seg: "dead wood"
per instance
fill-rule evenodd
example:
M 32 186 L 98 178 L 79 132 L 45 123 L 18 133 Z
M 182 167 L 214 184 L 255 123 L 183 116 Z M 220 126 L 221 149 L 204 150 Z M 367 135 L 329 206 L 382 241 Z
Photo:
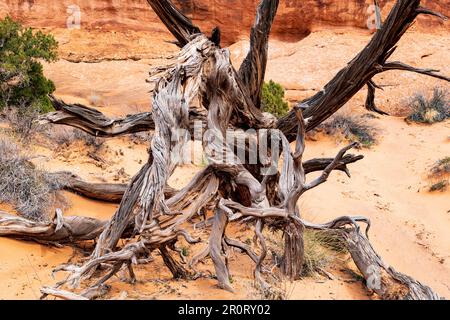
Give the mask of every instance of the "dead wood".
M 103 230 L 107 222 L 88 217 L 71 216 L 63 217 L 61 210 L 56 210 L 56 214 L 53 220 L 48 223 L 31 221 L 27 219 L 0 211 L 0 236 L 36 241 L 41 243 L 46 242 L 52 244 L 58 244 L 73 243 L 78 241 L 93 240 L 97 238 Z
M 249 91 L 249 95 L 255 106 L 259 108 L 261 103 L 261 90 L 264 80 L 268 56 L 268 48 L 269 36 L 273 21 L 274 21 L 279 3 L 279 0 L 266 0 L 260 2 L 258 8 L 254 25 L 252 28 L 250 36 L 250 49 L 239 70 L 239 76 Z
M 176 7 L 171 0 L 148 0 L 148 2 L 154 11 L 158 16 L 167 28 L 174 36 L 178 41 L 177 45 L 182 47 L 189 43 L 192 35 L 200 33 L 200 29 L 196 26 L 179 10 Z
M 168 0 L 148 0 L 149 4 L 177 40 L 181 50 L 167 65 L 153 69 L 150 73 L 153 86 L 152 112 L 128 116 L 123 119 L 109 119 L 96 110 L 79 105 L 69 105 L 57 99 L 52 100 L 58 112 L 43 116 L 42 121 L 73 126 L 95 135 L 108 137 L 145 130 L 154 130 L 148 161 L 125 188 L 121 185 L 89 184 L 72 175 L 68 188 L 91 197 L 121 202 L 117 211 L 107 224 L 77 233 L 80 239 L 98 236 L 96 247 L 89 260 L 80 265 L 65 264 L 56 270 L 69 272 L 67 279 L 52 289 L 43 289 L 43 293 L 68 299 L 93 298 L 105 288 L 105 282 L 122 268 L 127 268 L 133 282 L 135 278 L 132 266 L 140 261 L 147 261 L 152 251 L 159 250 L 165 264 L 175 277 L 189 278 L 196 264 L 210 255 L 220 287 L 232 291 L 227 258 L 230 248 L 238 248 L 255 262 L 254 276 L 258 286 L 266 294 L 273 290 L 266 277 L 271 271 L 265 268 L 267 252 L 264 230 L 268 228 L 282 231 L 284 236 L 284 252 L 279 270 L 290 279 L 298 279 L 301 274 L 304 250 L 303 228 L 338 229 L 345 238 L 352 257 L 371 289 L 384 299 L 434 299 L 439 297 L 429 288 L 387 266 L 375 252 L 366 237 L 361 235 L 358 222 L 369 222 L 365 217 L 341 217 L 324 224 L 312 224 L 303 219 L 298 203 L 304 193 L 325 183 L 335 169 L 350 175 L 347 165 L 363 159 L 346 153 L 357 145 L 353 143 L 341 149 L 334 158 L 304 160 L 305 134 L 337 111 L 364 86 L 368 86 L 367 109 L 381 113 L 374 104 L 376 86 L 373 76 L 391 70 L 411 71 L 449 81 L 447 77 L 438 74 L 436 70 L 414 68 L 403 63 L 388 61 L 400 39 L 419 14 L 440 15 L 420 6 L 420 0 L 398 0 L 383 25 L 366 47 L 317 94 L 295 106 L 287 116 L 277 121 L 275 117 L 260 110 L 260 95 L 267 62 L 269 32 L 275 16 L 279 0 L 261 0 L 250 36 L 250 50 L 238 73 L 231 64 L 229 51 L 220 47 L 220 30 L 213 31 L 213 37 L 207 37 Z M 209 165 L 199 173 L 181 190 L 167 193 L 167 181 L 179 164 L 179 154 L 188 139 L 183 130 L 192 129 L 193 120 L 201 120 L 211 135 L 202 140 Z M 263 156 L 255 166 L 246 164 L 231 144 L 223 142 L 228 129 L 268 130 L 262 138 L 253 134 L 235 133 L 235 138 L 243 137 L 260 145 L 275 137 L 283 157 L 283 161 L 273 157 L 277 152 L 269 148 L 269 155 Z M 201 223 L 206 230 L 210 227 L 208 243 L 185 267 L 169 251 L 179 251 L 175 245 L 180 236 L 192 244 L 203 240 L 191 236 L 190 224 L 205 214 L 213 211 L 213 216 Z M 4 225 L 0 222 L 0 231 L 14 233 L 14 226 L 27 226 L 26 237 L 54 237 L 65 228 L 61 218 L 48 226 L 27 225 L 27 221 L 6 218 Z M 257 250 L 227 236 L 227 225 L 237 222 L 245 223 L 254 228 Z M 79 296 L 59 289 L 65 285 L 76 289 L 84 279 L 103 276 Z M 131 226 L 136 237 L 123 246 L 118 246 L 118 241 Z M 275 174 L 265 175 L 259 172 L 269 166 L 276 167 Z M 308 173 L 321 171 L 315 179 L 309 179 Z M 65 239 L 71 236 L 67 230 L 59 238 Z M 295 151 L 290 150 L 291 141 L 295 141 Z M 372 286 L 370 281 L 375 280 L 380 285 Z M 245 144 L 244 156 L 250 152 Z
M 51 174 L 61 180 L 58 181 L 64 181 L 64 189 L 81 195 L 91 199 L 104 201 L 116 203 L 120 203 L 127 189 L 128 184 L 122 183 L 94 183 L 85 181 L 78 176 L 70 172 L 57 172 Z M 169 186 L 164 187 L 164 193 L 166 198 L 172 197 L 177 191 Z

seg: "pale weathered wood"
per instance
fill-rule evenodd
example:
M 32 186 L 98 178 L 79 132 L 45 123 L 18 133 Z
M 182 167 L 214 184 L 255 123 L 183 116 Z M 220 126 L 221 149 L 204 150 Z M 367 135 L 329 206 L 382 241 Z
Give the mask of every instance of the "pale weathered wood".
M 70 219 L 59 216 L 49 225 L 34 224 L 24 219 L 0 215 L 0 235 L 20 235 L 27 238 L 48 241 L 66 241 L 74 235 L 80 240 L 96 238 L 97 244 L 89 260 L 79 265 L 69 264 L 58 267 L 56 271 L 69 271 L 68 277 L 54 288 L 42 292 L 64 298 L 94 298 L 104 291 L 106 281 L 123 268 L 127 268 L 133 282 L 135 278 L 132 266 L 142 261 L 152 261 L 150 254 L 158 249 L 165 264 L 175 277 L 191 278 L 191 271 L 198 262 L 211 256 L 220 287 L 232 291 L 229 270 L 226 257 L 230 248 L 238 248 L 255 262 L 254 275 L 258 285 L 266 296 L 271 296 L 272 287 L 266 279 L 267 248 L 264 233 L 266 228 L 283 231 L 284 236 L 284 252 L 278 265 L 282 273 L 292 279 L 298 279 L 301 275 L 304 251 L 303 228 L 335 231 L 342 233 L 357 267 L 367 281 L 368 286 L 383 299 L 435 299 L 439 296 L 430 288 L 384 264 L 365 237 L 360 234 L 359 222 L 371 223 L 366 218 L 344 216 L 323 224 L 312 224 L 302 218 L 298 202 L 304 193 L 323 184 L 334 170 L 344 171 L 350 177 L 347 165 L 362 160 L 363 156 L 345 155 L 356 143 L 343 147 L 334 158 L 303 160 L 306 132 L 321 123 L 338 110 L 364 86 L 368 86 L 367 109 L 381 113 L 374 104 L 375 89 L 379 88 L 371 79 L 377 74 L 391 70 L 411 71 L 449 81 L 447 77 L 439 75 L 435 70 L 413 68 L 402 63 L 388 61 L 397 43 L 419 14 L 440 15 L 419 6 L 420 0 L 398 0 L 380 30 L 373 37 L 369 44 L 316 95 L 295 106 L 289 115 L 277 121 L 274 116 L 260 111 L 260 96 L 267 60 L 269 34 L 278 6 L 279 0 L 261 0 L 251 33 L 250 50 L 239 72 L 231 64 L 229 51 L 220 47 L 220 30 L 216 28 L 211 37 L 206 36 L 168 0 L 147 0 L 153 9 L 177 40 L 181 50 L 168 64 L 151 70 L 149 82 L 154 85 L 152 112 L 114 120 L 93 109 L 80 105 L 69 105 L 57 99 L 52 100 L 58 112 L 44 116 L 41 121 L 77 127 L 94 135 L 107 137 L 146 130 L 154 130 L 147 162 L 127 185 L 91 184 L 69 174 L 67 188 L 93 198 L 122 202 L 117 211 L 108 223 L 86 220 L 73 232 Z M 202 139 L 209 164 L 179 191 L 168 190 L 167 181 L 179 163 L 175 156 L 188 140 L 178 129 L 190 130 L 194 120 L 201 120 L 214 139 Z M 281 144 L 282 163 L 277 163 L 267 155 L 255 165 L 249 165 L 239 158 L 231 143 L 223 143 L 227 129 L 267 130 Z M 195 224 L 209 232 L 208 243 L 185 267 L 169 251 L 180 252 L 176 245 L 178 238 L 183 237 L 189 245 L 203 240 L 192 236 L 190 224 L 208 211 L 213 212 L 212 217 Z M 236 222 L 246 223 L 254 228 L 257 250 L 227 236 L 227 225 Z M 84 280 L 100 275 L 100 279 L 77 296 L 62 290 L 61 286 L 78 287 Z M 249 138 L 259 144 L 267 142 L 269 134 L 259 140 L 254 133 L 236 133 L 235 137 Z M 269 164 L 282 169 L 271 176 L 261 174 L 260 170 Z M 126 235 L 139 235 L 124 245 L 117 242 Z M 321 171 L 320 175 L 310 180 L 307 173 Z M 290 144 L 295 140 L 295 150 L 291 153 Z M 379 286 L 370 286 L 373 279 L 379 282 Z M 250 152 L 246 143 L 244 153 Z M 374 277 L 372 267 L 378 272 Z M 100 266 L 105 267 L 95 273 Z

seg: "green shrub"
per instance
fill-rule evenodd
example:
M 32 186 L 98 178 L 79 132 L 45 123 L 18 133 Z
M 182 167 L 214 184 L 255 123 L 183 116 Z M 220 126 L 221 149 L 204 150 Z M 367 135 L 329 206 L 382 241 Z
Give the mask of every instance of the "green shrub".
M 47 35 L 39 31 L 34 33 L 32 28 L 24 28 L 20 23 L 13 21 L 9 16 L 0 21 L 0 110 L 7 106 L 19 107 L 25 105 L 34 107 L 41 112 L 47 112 L 53 109 L 48 97 L 55 89 L 54 83 L 43 75 L 43 67 L 40 61 L 52 62 L 57 59 L 57 50 L 58 44 L 52 35 Z
M 283 87 L 279 84 L 271 80 L 267 83 L 263 83 L 261 101 L 263 111 L 271 113 L 277 117 L 282 117 L 288 112 L 289 108 L 288 103 L 284 101 L 284 97 L 285 93 Z
M 411 100 L 409 104 L 413 111 L 406 119 L 414 122 L 431 124 L 436 122 L 440 122 L 450 118 L 450 102 L 448 97 L 448 93 L 446 90 L 436 87 L 433 92 L 432 98 L 428 99 L 422 94 L 416 94 Z

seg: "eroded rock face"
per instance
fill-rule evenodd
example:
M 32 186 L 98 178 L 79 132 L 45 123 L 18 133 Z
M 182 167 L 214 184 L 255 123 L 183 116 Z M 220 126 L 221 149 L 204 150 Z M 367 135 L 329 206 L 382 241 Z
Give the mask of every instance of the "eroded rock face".
M 152 31 L 164 32 L 164 28 L 145 0 L 0 0 L 0 17 L 8 14 L 29 26 L 39 27 L 64 28 L 77 22 L 79 8 L 81 28 L 92 29 L 117 30 Z M 273 36 L 280 39 L 293 40 L 298 40 L 313 30 L 330 27 L 350 26 L 363 28 L 367 28 L 367 22 L 371 14 L 368 10 L 373 0 L 281 0 L 279 9 L 273 29 Z M 215 26 L 221 26 L 224 41 L 228 44 L 237 40 L 242 36 L 247 36 L 254 19 L 255 11 L 259 0 L 175 0 L 173 1 L 207 33 Z M 423 0 L 422 5 L 450 16 L 450 0 Z M 443 24 L 439 19 L 431 17 L 422 17 L 417 24 L 421 27 L 439 26 Z M 383 15 L 387 15 L 395 0 L 380 0 L 380 4 L 383 8 Z

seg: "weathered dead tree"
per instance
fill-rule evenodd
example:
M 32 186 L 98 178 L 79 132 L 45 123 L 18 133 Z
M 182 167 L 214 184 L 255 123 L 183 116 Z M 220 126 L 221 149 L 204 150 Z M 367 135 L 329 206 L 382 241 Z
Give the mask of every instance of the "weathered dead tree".
M 121 202 L 117 211 L 107 224 L 92 222 L 93 227 L 76 233 L 79 239 L 97 238 L 96 247 L 88 261 L 80 265 L 63 265 L 55 271 L 69 271 L 68 277 L 54 288 L 43 288 L 41 292 L 67 299 L 93 299 L 106 290 L 105 281 L 125 267 L 134 281 L 133 265 L 152 261 L 151 254 L 158 251 L 174 277 L 200 276 L 195 269 L 196 264 L 209 256 L 214 265 L 219 286 L 227 290 L 233 290 L 227 260 L 229 248 L 238 248 L 255 263 L 254 275 L 258 287 L 269 295 L 273 288 L 267 280 L 267 247 L 263 231 L 268 228 L 283 231 L 284 252 L 278 264 L 279 272 L 292 279 L 300 278 L 304 253 L 303 232 L 305 228 L 339 231 L 346 242 L 353 259 L 371 289 L 384 299 L 439 299 L 438 295 L 430 288 L 386 265 L 376 253 L 365 236 L 360 233 L 359 222 L 370 223 L 366 218 L 342 216 L 326 224 L 312 224 L 302 218 L 297 202 L 304 193 L 323 184 L 334 170 L 344 171 L 350 177 L 348 165 L 364 158 L 346 153 L 357 144 L 346 145 L 334 158 L 303 160 L 306 132 L 317 126 L 338 110 L 364 86 L 368 86 L 367 109 L 381 114 L 374 104 L 376 86 L 373 76 L 391 70 L 411 71 L 448 81 L 448 77 L 439 75 L 436 70 L 414 68 L 399 62 L 388 61 L 400 39 L 419 14 L 440 15 L 420 6 L 420 0 L 398 0 L 380 30 L 376 32 L 369 44 L 318 93 L 295 106 L 287 116 L 278 120 L 270 114 L 261 111 L 261 91 L 267 63 L 269 34 L 278 8 L 279 0 L 261 0 L 250 36 L 250 50 L 238 72 L 231 63 L 228 49 L 220 48 L 220 32 L 217 28 L 209 38 L 168 0 L 148 0 L 150 5 L 176 39 L 181 51 L 166 64 L 151 71 L 153 100 L 151 112 L 128 116 L 123 119 L 110 119 L 98 111 L 81 105 L 70 105 L 52 97 L 56 111 L 41 117 L 42 122 L 72 126 L 94 135 L 108 137 L 148 130 L 154 131 L 150 146 L 148 161 L 127 185 L 90 184 L 68 173 L 68 188 L 93 198 Z M 179 191 L 168 188 L 167 181 L 179 164 L 183 147 L 188 141 L 186 131 L 192 131 L 194 121 L 200 121 L 209 133 L 202 141 L 209 164 Z M 46 226 L 29 224 L 22 219 L 6 216 L 0 223 L 0 234 L 47 241 L 66 242 L 69 237 L 70 218 L 57 218 L 56 222 Z M 226 228 L 237 221 L 254 227 L 256 248 L 229 237 Z M 186 264 L 180 253 L 181 262 L 172 255 L 181 251 L 175 246 L 181 236 L 190 244 L 207 240 L 203 249 Z M 250 147 L 255 144 L 268 146 L 268 154 L 259 158 L 256 164 L 248 164 L 245 160 L 254 155 Z M 92 286 L 78 294 L 60 289 L 65 285 L 74 290 L 86 279 L 99 275 L 103 276 Z M 244 144 L 238 151 L 226 137 L 233 128 L 232 139 L 244 139 Z M 198 228 L 210 229 L 208 239 L 195 238 Z M 122 247 L 117 244 L 120 238 L 135 236 Z M 309 180 L 308 173 L 320 171 L 318 178 Z M 295 140 L 295 151 L 291 152 L 289 144 Z

